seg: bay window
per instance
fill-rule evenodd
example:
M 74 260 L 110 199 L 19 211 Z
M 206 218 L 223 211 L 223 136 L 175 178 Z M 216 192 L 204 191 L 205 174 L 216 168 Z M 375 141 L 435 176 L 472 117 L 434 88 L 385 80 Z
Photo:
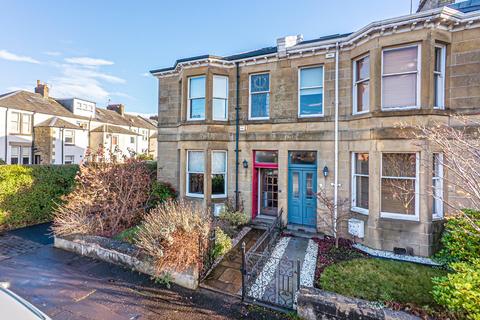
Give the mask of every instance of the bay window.
M 352 153 L 352 210 L 364 214 L 368 214 L 369 204 L 369 153 Z
M 21 164 L 26 165 L 30 164 L 31 156 L 31 147 L 29 146 L 11 146 L 10 157 L 10 164 Z
M 432 177 L 433 199 L 432 209 L 433 219 L 443 219 L 443 153 L 433 153 Z
M 365 56 L 353 62 L 353 113 L 356 114 L 364 113 L 369 111 L 369 91 L 370 69 L 370 65 L 369 56 Z
M 187 196 L 196 197 L 204 197 L 204 185 L 205 163 L 205 155 L 203 151 L 187 151 L 187 171 L 186 192 Z
M 220 120 L 224 121 L 227 120 L 228 104 L 228 76 L 218 76 L 214 75 L 213 78 L 213 106 L 212 104 L 213 110 L 213 120 Z
M 299 71 L 299 108 L 298 113 L 299 117 L 304 117 L 323 116 L 323 85 L 324 81 L 323 66 L 302 68 Z
M 221 197 L 226 197 L 227 193 L 227 151 L 212 151 L 212 198 Z
M 264 73 L 262 74 L 256 74 L 250 75 L 250 79 L 249 114 L 249 119 L 254 120 L 269 119 L 270 111 L 269 113 L 270 89 L 269 73 Z
M 197 76 L 195 77 L 190 77 L 188 80 L 188 101 L 187 116 L 187 120 L 205 120 L 205 96 L 206 76 Z
M 395 218 L 418 221 L 418 214 L 419 210 L 418 205 L 418 187 L 419 161 L 417 153 L 382 153 L 381 178 L 381 217 Z
M 445 105 L 444 99 L 445 93 L 445 67 L 446 59 L 445 46 L 441 45 L 436 45 L 434 50 L 435 54 L 434 60 L 434 108 L 440 109 L 444 109 Z
M 382 110 L 418 108 L 420 105 L 420 45 L 414 45 L 405 47 L 389 49 L 384 49 L 382 53 Z

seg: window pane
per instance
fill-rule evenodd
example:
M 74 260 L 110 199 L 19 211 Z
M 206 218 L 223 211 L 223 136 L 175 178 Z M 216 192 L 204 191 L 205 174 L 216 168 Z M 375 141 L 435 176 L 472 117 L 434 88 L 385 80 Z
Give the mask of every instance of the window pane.
M 255 154 L 255 161 L 258 163 L 277 163 L 278 161 L 278 155 L 277 151 L 256 151 Z
M 201 173 L 190 173 L 189 176 L 189 182 L 188 180 L 189 186 L 189 193 L 199 194 L 203 194 L 204 186 L 203 180 L 205 174 Z
M 311 199 L 314 197 L 313 184 L 313 173 L 309 172 L 307 172 L 306 175 L 306 196 L 307 199 Z
M 20 131 L 20 114 L 18 113 L 11 113 L 10 127 L 10 131 L 15 133 L 19 133 Z
M 11 164 L 19 164 L 18 159 L 18 157 L 11 157 Z
M 292 196 L 295 198 L 299 198 L 299 172 L 294 172 L 292 175 Z
M 316 157 L 317 153 L 314 151 L 294 151 L 290 152 L 290 163 L 293 164 L 312 164 L 312 165 L 316 164 Z
M 417 76 L 416 74 L 407 74 L 403 75 L 383 77 L 382 103 L 382 107 L 385 108 L 401 107 L 416 106 Z
M 30 153 L 30 148 L 28 147 L 23 147 L 22 150 L 22 156 L 27 157 L 29 157 Z
M 357 112 L 365 111 L 369 110 L 369 81 L 364 81 L 366 82 L 358 83 L 357 86 Z
M 356 186 L 355 205 L 356 207 L 368 209 L 369 197 L 369 177 L 357 176 L 355 177 L 356 181 Z
M 227 98 L 228 79 L 227 77 L 219 76 L 214 76 L 213 79 L 213 97 L 218 98 Z
M 269 117 L 269 94 L 267 93 L 263 93 L 261 94 L 252 94 L 251 97 L 251 116 L 252 118 L 265 117 Z
M 369 78 L 370 65 L 369 64 L 369 56 L 365 57 L 356 61 L 356 79 L 354 80 L 358 81 L 364 79 Z
M 205 169 L 204 156 L 204 152 L 200 151 L 189 151 L 188 156 L 188 171 L 191 172 L 199 172 L 203 173 Z
M 394 179 L 382 178 L 382 195 L 381 212 L 404 214 L 415 215 L 415 180 L 403 179 Z
M 440 177 L 440 169 L 442 164 L 441 163 L 440 154 L 437 153 L 433 155 L 433 177 Z
M 11 155 L 14 156 L 18 156 L 20 151 L 18 150 L 21 148 L 17 147 L 11 147 Z
M 442 68 L 441 69 L 442 63 L 442 48 L 436 47 L 435 50 L 435 62 L 434 71 L 439 72 L 441 72 Z
M 199 99 L 194 99 L 190 100 L 191 107 L 190 112 L 190 118 L 193 119 L 201 119 L 205 118 L 205 100 L 206 99 L 203 98 Z
M 323 94 L 323 88 L 319 88 L 315 89 L 302 89 L 300 92 L 300 115 L 307 115 L 322 114 L 323 110 L 322 100 Z
M 226 111 L 227 109 L 226 107 L 227 101 L 226 99 L 222 99 L 214 98 L 213 101 L 213 118 L 216 119 L 226 119 L 227 117 Z
M 406 48 L 403 48 L 385 51 L 383 53 L 383 74 L 398 73 L 406 72 L 417 71 L 417 53 L 418 47 L 410 47 Z
M 257 75 L 252 75 L 251 78 L 251 87 L 250 89 L 252 93 L 257 92 L 265 91 L 269 91 L 269 74 L 261 74 Z
M 367 153 L 356 153 L 355 156 L 355 173 L 357 174 L 361 174 L 368 175 L 369 173 L 369 154 Z
M 212 172 L 215 173 L 222 173 L 226 172 L 226 153 L 224 152 L 212 152 Z
M 22 117 L 22 129 L 23 133 L 28 134 L 31 132 L 31 124 L 30 119 L 31 121 L 31 116 L 26 114 L 23 114 Z
M 442 74 L 434 74 L 434 106 L 437 107 L 443 107 L 443 79 L 441 75 Z
M 212 194 L 215 195 L 222 195 L 226 194 L 225 189 L 225 175 L 223 174 L 213 174 L 212 177 Z
M 190 88 L 189 98 L 204 98 L 205 96 L 205 77 L 197 77 L 195 78 L 191 78 L 189 79 L 190 83 Z
M 395 177 L 407 177 L 416 178 L 416 153 L 383 153 L 382 156 L 382 176 Z
M 315 68 L 309 68 L 301 69 L 300 74 L 300 87 L 303 88 L 314 87 L 323 86 L 323 67 L 317 67 Z

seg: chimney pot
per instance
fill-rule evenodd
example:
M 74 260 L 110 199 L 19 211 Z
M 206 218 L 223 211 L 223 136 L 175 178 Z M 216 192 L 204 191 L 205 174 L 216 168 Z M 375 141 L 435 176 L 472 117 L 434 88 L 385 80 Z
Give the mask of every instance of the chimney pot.
M 34 91 L 39 94 L 44 98 L 48 98 L 49 96 L 49 88 L 47 84 L 45 83 L 42 84 L 40 80 L 37 80 L 37 86 L 36 86 Z
M 112 105 L 108 105 L 107 108 L 109 110 L 115 111 L 116 112 L 122 116 L 125 114 L 125 106 L 122 104 L 110 104 Z

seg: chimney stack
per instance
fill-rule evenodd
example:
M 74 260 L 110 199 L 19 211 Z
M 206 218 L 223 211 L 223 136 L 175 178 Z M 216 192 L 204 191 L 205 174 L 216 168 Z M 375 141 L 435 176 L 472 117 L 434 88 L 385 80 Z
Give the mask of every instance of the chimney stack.
M 277 39 L 277 53 L 280 58 L 282 58 L 286 57 L 287 53 L 287 49 L 294 46 L 299 43 L 303 41 L 303 37 L 302 33 L 294 36 L 287 36 L 280 38 Z
M 110 110 L 114 111 L 118 113 L 122 116 L 124 116 L 125 112 L 125 106 L 122 104 L 112 104 L 107 106 L 107 109 Z
M 37 80 L 37 84 L 34 91 L 39 94 L 44 98 L 48 98 L 49 96 L 49 88 L 47 84 L 45 83 L 42 84 L 40 80 Z

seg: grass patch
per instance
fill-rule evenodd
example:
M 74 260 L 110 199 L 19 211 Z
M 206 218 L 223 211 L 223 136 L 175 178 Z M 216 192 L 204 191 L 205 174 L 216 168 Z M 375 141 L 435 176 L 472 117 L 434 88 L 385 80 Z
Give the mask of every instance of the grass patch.
M 362 258 L 345 261 L 328 266 L 322 273 L 318 284 L 322 289 L 338 293 L 344 295 L 363 299 L 371 301 L 387 302 L 391 301 L 404 304 L 414 304 L 418 306 L 431 306 L 435 305 L 431 292 L 433 287 L 432 277 L 444 276 L 447 272 L 441 269 L 411 263 L 379 259 L 368 259 Z
M 140 224 L 131 228 L 125 230 L 113 237 L 116 240 L 127 242 L 135 245 L 136 237 L 141 228 Z

